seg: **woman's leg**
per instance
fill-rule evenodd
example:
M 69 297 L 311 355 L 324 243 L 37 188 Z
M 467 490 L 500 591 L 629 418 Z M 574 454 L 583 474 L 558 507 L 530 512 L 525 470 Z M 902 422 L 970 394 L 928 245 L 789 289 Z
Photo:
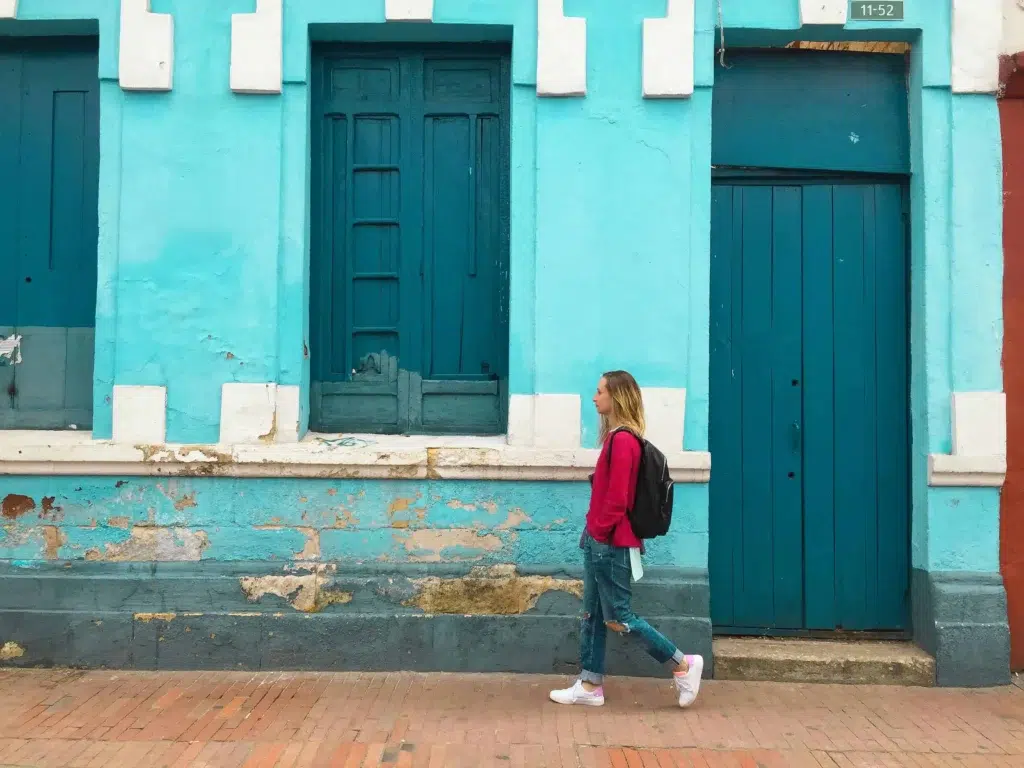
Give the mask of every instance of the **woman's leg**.
M 699 690 L 704 660 L 699 656 L 686 656 L 667 638 L 645 620 L 634 613 L 631 604 L 631 572 L 628 549 L 609 548 L 608 556 L 602 560 L 596 560 L 593 567 L 594 577 L 597 583 L 607 627 L 623 636 L 635 639 L 643 643 L 648 654 L 660 663 L 670 665 L 680 694 L 680 706 L 688 706 L 693 703 Z
M 570 688 L 550 691 L 549 697 L 554 701 L 563 704 L 580 704 L 592 706 L 599 706 L 604 704 L 603 685 L 607 631 L 604 621 L 599 592 L 593 571 L 590 546 L 584 541 L 584 590 L 580 637 L 580 676 Z
M 580 659 L 581 669 L 580 679 L 585 690 L 591 691 L 602 686 L 605 666 L 607 631 L 604 620 L 598 587 L 594 574 L 593 563 L 590 547 L 586 546 L 584 552 L 584 581 L 583 614 L 581 625 Z

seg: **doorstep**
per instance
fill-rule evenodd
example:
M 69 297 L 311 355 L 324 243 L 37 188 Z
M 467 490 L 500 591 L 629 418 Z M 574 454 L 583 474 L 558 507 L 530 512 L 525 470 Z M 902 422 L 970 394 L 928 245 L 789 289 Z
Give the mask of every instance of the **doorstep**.
M 723 638 L 714 639 L 714 678 L 720 680 L 755 681 L 802 683 L 888 685 L 931 687 L 935 686 L 935 659 L 911 642 L 810 640 L 806 639 Z

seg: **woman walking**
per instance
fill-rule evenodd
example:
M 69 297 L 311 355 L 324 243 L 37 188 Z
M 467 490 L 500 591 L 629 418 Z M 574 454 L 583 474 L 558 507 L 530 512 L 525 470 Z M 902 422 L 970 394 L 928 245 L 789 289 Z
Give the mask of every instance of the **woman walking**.
M 644 644 L 649 655 L 671 668 L 681 707 L 689 707 L 695 700 L 699 690 L 704 662 L 701 656 L 686 656 L 672 643 L 631 609 L 631 550 L 642 551 L 642 541 L 634 534 L 627 513 L 633 504 L 641 456 L 640 439 L 645 431 L 645 419 L 641 392 L 633 376 L 623 370 L 605 373 L 600 380 L 593 401 L 600 418 L 600 440 L 602 449 L 592 481 L 591 497 L 580 545 L 584 555 L 584 590 L 580 653 L 581 674 L 572 687 L 551 691 L 550 698 L 557 703 L 602 706 L 604 701 L 603 687 L 607 630 L 612 630 Z

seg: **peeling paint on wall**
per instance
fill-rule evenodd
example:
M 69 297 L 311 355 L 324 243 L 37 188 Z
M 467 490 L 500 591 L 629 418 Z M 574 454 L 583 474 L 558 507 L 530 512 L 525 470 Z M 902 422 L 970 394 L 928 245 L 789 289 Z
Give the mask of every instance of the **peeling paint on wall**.
M 66 541 L 66 536 L 57 526 L 44 526 L 43 531 L 44 547 L 45 557 L 50 560 L 58 560 L 60 547 L 64 545 Z
M 297 553 L 297 558 L 304 561 L 309 560 L 315 560 L 320 558 L 320 539 L 319 530 L 312 528 L 304 527 L 299 529 L 306 537 L 306 543 L 303 549 Z
M 417 493 L 414 497 L 397 497 L 389 505 L 387 511 L 390 527 L 402 529 L 424 522 L 427 514 L 427 508 L 421 504 L 422 494 Z
M 396 534 L 396 540 L 401 541 L 412 562 L 431 562 L 480 560 L 486 553 L 500 550 L 503 545 L 502 539 L 494 534 L 482 533 L 474 529 L 420 529 L 404 534 Z
M 525 524 L 532 522 L 532 518 L 519 508 L 514 508 L 509 514 L 507 518 L 504 522 L 497 526 L 497 530 L 508 530 L 521 527 Z
M 241 577 L 240 585 L 248 600 L 255 602 L 268 595 L 277 596 L 287 601 L 297 610 L 305 612 L 315 611 L 318 574 L 314 572 L 306 575 L 278 575 L 254 577 Z
M 4 643 L 2 647 L 0 647 L 0 661 L 8 661 L 22 657 L 25 653 L 25 649 L 17 643 L 9 641 Z
M 180 528 L 150 528 L 138 526 L 132 529 L 129 540 L 117 544 L 107 543 L 102 550 L 96 547 L 86 552 L 85 559 L 92 560 L 116 562 L 127 561 L 197 561 L 202 559 L 202 553 L 209 543 L 207 535 L 204 531 L 197 531 Z
M 565 592 L 582 599 L 583 585 L 581 580 L 559 579 L 548 576 L 520 576 L 513 564 L 486 568 L 473 568 L 468 576 L 456 578 L 438 578 L 434 577 L 412 580 L 419 590 L 417 595 L 403 604 L 418 607 L 427 613 L 438 614 L 476 615 L 516 615 L 525 613 L 534 607 L 541 596 L 552 591 Z
M 51 496 L 44 496 L 41 501 L 41 508 L 40 517 L 57 518 L 63 510 L 61 506 L 55 506 L 55 497 Z
M 174 620 L 177 616 L 177 614 L 172 612 L 166 612 L 162 613 L 137 613 L 133 614 L 133 620 L 148 623 L 155 621 L 160 621 L 169 622 Z
M 586 483 L 415 481 L 352 481 L 292 479 L 67 477 L 13 477 L 3 480 L 7 515 L 0 518 L 0 558 L 14 561 L 78 560 L 82 559 L 151 562 L 165 560 L 310 562 L 363 563 L 466 563 L 476 565 L 516 563 L 519 567 L 579 563 L 578 541 L 587 501 Z M 644 566 L 671 565 L 681 552 L 701 558 L 707 555 L 707 530 L 698 513 L 706 503 L 707 486 L 685 485 L 677 490 L 677 517 L 668 538 L 651 543 Z M 53 512 L 36 520 L 44 505 Z
M 17 494 L 7 494 L 0 503 L 0 513 L 4 518 L 11 519 L 15 519 L 34 510 L 36 507 L 34 500 L 28 496 Z
M 324 578 L 325 571 L 332 570 L 319 567 L 304 575 L 274 575 L 254 577 L 241 577 L 240 582 L 241 589 L 249 601 L 256 602 L 269 595 L 280 597 L 285 600 L 295 609 L 302 612 L 313 613 L 321 611 L 331 605 L 340 605 L 350 603 L 353 596 L 351 592 L 331 588 L 329 579 Z

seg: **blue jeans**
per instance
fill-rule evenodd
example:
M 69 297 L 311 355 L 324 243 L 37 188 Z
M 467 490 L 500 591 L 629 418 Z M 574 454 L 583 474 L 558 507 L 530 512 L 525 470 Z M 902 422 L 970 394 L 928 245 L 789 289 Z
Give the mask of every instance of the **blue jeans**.
M 677 664 L 683 660 L 683 655 L 674 644 L 631 610 L 631 570 L 629 549 L 598 542 L 585 533 L 581 544 L 584 554 L 584 589 L 580 652 L 582 672 L 579 679 L 597 685 L 603 683 L 608 622 L 624 626 L 622 634 L 644 643 L 647 653 L 661 664 L 671 661 Z

